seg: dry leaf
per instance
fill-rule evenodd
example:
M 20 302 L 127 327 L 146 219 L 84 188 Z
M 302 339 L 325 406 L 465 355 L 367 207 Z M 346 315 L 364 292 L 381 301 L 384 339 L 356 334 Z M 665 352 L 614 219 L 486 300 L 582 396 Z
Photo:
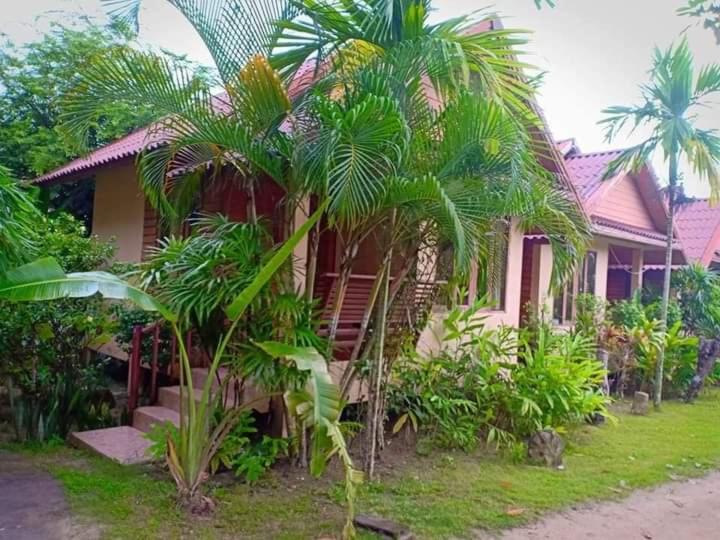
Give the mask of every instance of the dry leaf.
M 525 509 L 517 507 L 511 507 L 506 510 L 506 515 L 511 516 L 513 517 L 522 515 L 525 511 Z

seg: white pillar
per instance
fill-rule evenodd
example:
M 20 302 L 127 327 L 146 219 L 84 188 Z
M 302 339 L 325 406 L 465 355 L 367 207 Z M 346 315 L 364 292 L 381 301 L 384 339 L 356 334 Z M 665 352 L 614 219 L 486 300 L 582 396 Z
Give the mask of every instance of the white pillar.
M 293 274 L 295 290 L 302 294 L 305 290 L 306 280 L 306 274 L 308 259 L 308 250 L 309 246 L 308 239 L 308 234 L 298 243 L 293 252 Z M 310 200 L 306 197 L 298 206 L 295 212 L 294 221 L 295 230 L 301 227 L 307 220 L 309 215 Z
M 550 290 L 553 262 L 552 247 L 548 244 L 535 244 L 533 247 L 533 259 L 531 293 L 531 303 L 538 311 L 538 315 L 544 311 L 547 320 L 552 320 L 553 299 Z
M 642 249 L 633 249 L 632 255 L 631 294 L 635 294 L 636 290 L 641 289 L 643 284 L 644 253 Z

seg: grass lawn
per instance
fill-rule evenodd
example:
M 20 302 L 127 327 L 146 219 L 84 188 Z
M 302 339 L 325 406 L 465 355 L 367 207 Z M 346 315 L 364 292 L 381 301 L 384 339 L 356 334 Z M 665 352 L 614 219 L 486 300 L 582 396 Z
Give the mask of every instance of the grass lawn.
M 363 487 L 358 505 L 360 511 L 382 515 L 405 523 L 421 538 L 468 537 L 477 529 L 495 529 L 521 524 L 551 510 L 582 501 L 622 497 L 632 489 L 650 486 L 686 476 L 697 476 L 720 466 L 720 392 L 712 391 L 694 405 L 667 402 L 662 412 L 639 418 L 619 413 L 617 426 L 583 427 L 571 433 L 564 472 L 513 464 L 504 458 L 439 452 L 430 457 L 407 456 L 402 467 L 384 471 L 382 480 Z M 341 527 L 343 515 L 338 486 L 331 481 L 303 479 L 288 471 L 274 473 L 258 487 L 232 483 L 212 488 L 219 507 L 213 519 L 200 520 L 183 517 L 172 504 L 173 485 L 162 475 L 150 469 L 121 467 L 63 447 L 26 451 L 29 456 L 56 476 L 64 484 L 75 514 L 102 526 L 108 538 L 306 538 L 332 537 Z

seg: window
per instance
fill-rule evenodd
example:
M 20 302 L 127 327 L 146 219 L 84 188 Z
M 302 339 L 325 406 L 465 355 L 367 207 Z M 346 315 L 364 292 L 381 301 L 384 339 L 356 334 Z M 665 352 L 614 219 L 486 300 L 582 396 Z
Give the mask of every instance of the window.
M 575 297 L 579 294 L 595 294 L 596 286 L 597 252 L 591 251 L 586 254 L 579 273 L 575 275 L 570 283 L 567 283 L 561 292 L 555 296 L 553 306 L 553 322 L 556 324 L 567 324 L 572 322 L 575 317 Z
M 499 221 L 490 234 L 490 239 L 488 243 L 486 264 L 478 266 L 477 281 L 477 296 L 486 295 L 492 308 L 501 311 L 505 309 L 506 298 L 509 234 L 509 224 L 505 221 Z

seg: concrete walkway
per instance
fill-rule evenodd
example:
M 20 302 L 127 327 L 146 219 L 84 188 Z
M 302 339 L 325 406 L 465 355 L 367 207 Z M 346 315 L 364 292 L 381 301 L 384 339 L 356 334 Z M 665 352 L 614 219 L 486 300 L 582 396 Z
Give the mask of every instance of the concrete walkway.
M 552 515 L 529 526 L 510 530 L 499 537 L 504 540 L 582 540 L 586 539 L 637 540 L 708 540 L 720 538 L 720 473 L 714 473 L 704 478 L 666 484 L 656 489 L 635 492 L 629 498 L 616 502 L 590 505 Z
M 36 469 L 20 456 L 0 450 L 0 540 L 67 540 L 77 538 L 86 538 L 85 534 L 73 527 L 61 485 L 47 473 Z

